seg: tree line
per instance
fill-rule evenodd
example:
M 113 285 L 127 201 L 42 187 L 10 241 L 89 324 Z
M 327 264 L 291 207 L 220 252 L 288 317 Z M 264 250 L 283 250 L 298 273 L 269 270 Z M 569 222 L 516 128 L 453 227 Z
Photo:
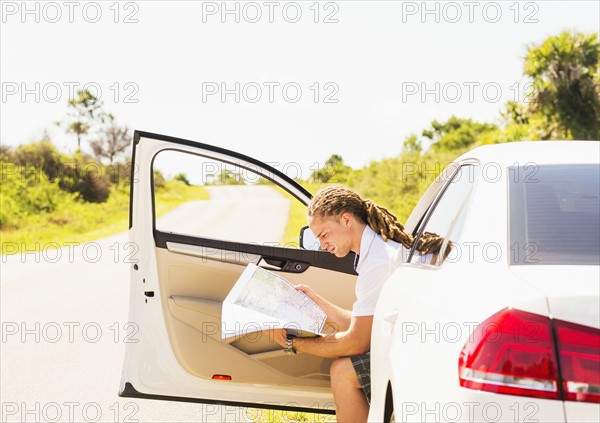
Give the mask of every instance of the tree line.
M 5 145 L 0 146 L 0 157 L 2 186 L 0 216 L 0 229 L 16 229 L 27 222 L 30 217 L 53 212 L 63 203 L 70 201 L 93 203 L 101 203 L 107 201 L 111 193 L 118 189 L 128 188 L 130 171 L 129 150 L 131 142 L 131 131 L 125 126 L 118 124 L 114 116 L 104 110 L 103 102 L 87 90 L 77 90 L 75 98 L 69 100 L 65 119 L 54 123 L 74 136 L 77 142 L 77 148 L 74 154 L 61 153 L 46 134 L 40 141 L 11 148 Z M 88 142 L 88 152 L 83 151 L 81 145 L 84 140 Z
M 353 169 L 345 164 L 341 155 L 334 154 L 325 162 L 323 167 L 313 172 L 307 182 L 327 183 L 336 182 L 351 186 L 364 195 L 387 206 L 402 218 L 406 218 L 412 207 L 443 166 L 470 149 L 480 145 L 526 140 L 600 140 L 600 82 L 598 68 L 599 41 L 597 33 L 588 34 L 564 32 L 548 38 L 538 45 L 530 45 L 524 60 L 523 74 L 532 81 L 524 103 L 508 102 L 495 123 L 476 122 L 470 119 L 453 116 L 444 122 L 434 121 L 419 134 L 410 134 L 399 145 L 400 156 L 371 163 L 360 169 Z M 113 189 L 128 189 L 130 167 L 128 163 L 132 132 L 126 126 L 120 125 L 112 114 L 105 111 L 103 103 L 88 90 L 81 90 L 69 101 L 67 116 L 57 124 L 77 140 L 77 150 L 71 155 L 60 153 L 46 136 L 41 142 L 10 148 L 1 145 L 0 152 L 2 187 L 0 218 L 0 229 L 15 226 L 19 215 L 52 212 L 64 194 L 83 202 L 105 202 Z M 241 183 L 230 170 L 206 184 L 228 184 Z M 166 180 L 158 173 L 154 182 L 160 187 Z M 189 185 L 186 175 L 180 174 L 175 178 Z M 84 141 L 90 153 L 82 151 Z
M 588 34 L 564 32 L 556 36 L 551 36 L 538 45 L 531 44 L 524 59 L 523 74 L 531 80 L 530 90 L 523 98 L 528 100 L 520 103 L 508 102 L 495 123 L 482 123 L 454 116 L 443 122 L 435 120 L 419 134 L 410 134 L 403 141 L 399 157 L 374 162 L 363 168 L 355 170 L 346 165 L 340 155 L 334 153 L 325 162 L 323 167 L 313 172 L 308 180 L 318 183 L 339 183 L 353 187 L 363 195 L 387 206 L 403 220 L 407 218 L 420 196 L 444 167 L 457 157 L 471 149 L 480 145 L 529 140 L 600 140 L 600 82 L 598 68 L 598 55 L 600 47 L 597 33 Z

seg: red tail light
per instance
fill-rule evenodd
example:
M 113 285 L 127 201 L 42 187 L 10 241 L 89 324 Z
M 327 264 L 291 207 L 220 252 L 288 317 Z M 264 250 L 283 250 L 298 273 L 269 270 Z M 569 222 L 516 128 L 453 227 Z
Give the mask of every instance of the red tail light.
M 562 399 L 591 402 L 600 402 L 600 330 L 557 320 L 553 321 L 548 317 L 513 309 L 504 309 L 491 317 L 477 327 L 463 348 L 459 360 L 459 377 L 460 385 L 467 388 L 505 394 L 551 399 Z M 553 322 L 558 336 L 556 341 L 553 329 Z M 560 354 L 557 358 L 557 345 Z
M 600 403 L 600 330 L 563 321 L 555 320 L 555 327 L 557 332 L 559 356 L 561 367 L 561 374 L 565 399 L 575 401 L 593 402 Z

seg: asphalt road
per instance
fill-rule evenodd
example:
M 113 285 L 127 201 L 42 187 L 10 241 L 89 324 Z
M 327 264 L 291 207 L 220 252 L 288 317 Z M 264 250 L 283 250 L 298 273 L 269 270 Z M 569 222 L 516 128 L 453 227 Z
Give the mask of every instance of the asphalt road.
M 2 328 L 0 350 L 1 422 L 83 421 L 88 422 L 231 422 L 246 421 L 249 414 L 247 409 L 209 405 L 131 399 L 117 397 L 126 342 L 131 334 L 131 327 L 128 323 L 129 284 L 128 243 L 127 232 L 97 241 L 60 248 L 44 248 L 41 253 L 25 253 L 1 257 L 1 274 L 0 316 Z M 273 189 L 265 186 L 211 187 L 211 200 L 186 203 L 161 218 L 159 225 L 167 229 L 179 231 L 181 223 L 194 219 L 193 233 L 256 242 L 278 239 L 285 225 L 289 202 Z

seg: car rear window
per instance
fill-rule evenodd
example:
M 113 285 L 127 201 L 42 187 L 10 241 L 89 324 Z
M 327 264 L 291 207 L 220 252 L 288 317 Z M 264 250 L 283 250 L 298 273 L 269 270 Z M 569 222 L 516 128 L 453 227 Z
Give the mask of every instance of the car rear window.
M 510 167 L 509 195 L 510 201 L 510 251 L 512 265 L 600 265 L 600 165 L 529 165 Z

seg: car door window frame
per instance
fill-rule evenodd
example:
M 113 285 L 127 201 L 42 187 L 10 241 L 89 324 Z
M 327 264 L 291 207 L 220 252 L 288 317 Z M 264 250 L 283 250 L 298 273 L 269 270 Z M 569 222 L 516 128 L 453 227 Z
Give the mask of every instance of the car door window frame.
M 434 199 L 429 206 L 417 225 L 413 234 L 414 240 L 409 253 L 407 262 L 411 263 L 413 257 L 416 251 L 416 247 L 428 224 L 438 205 L 444 196 L 447 190 L 451 185 L 461 170 L 466 167 L 474 167 L 479 165 L 479 162 L 475 160 L 466 160 L 457 164 L 455 169 L 451 172 L 447 182 L 442 186 Z M 477 176 L 472 181 L 469 191 L 458 210 L 458 213 L 462 213 L 471 196 L 472 196 L 473 188 L 477 180 Z M 441 254 L 447 245 L 447 240 L 445 240 L 440 250 Z M 439 265 L 441 261 L 439 256 L 433 265 Z M 455 225 L 451 225 L 450 233 L 452 233 Z
M 171 143 L 175 145 L 159 149 L 153 155 L 150 168 L 152 228 L 155 246 L 159 248 L 168 249 L 168 243 L 178 243 L 269 257 L 285 257 L 290 262 L 298 262 L 302 264 L 301 271 L 305 270 L 307 266 L 312 266 L 349 274 L 357 274 L 353 266 L 354 254 L 350 254 L 341 260 L 334 257 L 325 251 L 317 251 L 267 245 L 259 245 L 242 242 L 180 234 L 160 231 L 156 227 L 156 219 L 154 189 L 154 161 L 157 155 L 165 151 L 171 150 L 228 163 L 250 171 L 269 180 L 306 206 L 313 195 L 295 181 L 277 169 L 254 158 L 219 147 L 178 138 L 139 131 L 134 133 L 134 143 L 139 143 L 141 138 L 148 138 Z M 130 194 L 130 224 L 133 225 L 133 194 Z M 177 144 L 203 150 L 204 154 L 177 147 Z M 232 157 L 240 162 L 231 161 Z

